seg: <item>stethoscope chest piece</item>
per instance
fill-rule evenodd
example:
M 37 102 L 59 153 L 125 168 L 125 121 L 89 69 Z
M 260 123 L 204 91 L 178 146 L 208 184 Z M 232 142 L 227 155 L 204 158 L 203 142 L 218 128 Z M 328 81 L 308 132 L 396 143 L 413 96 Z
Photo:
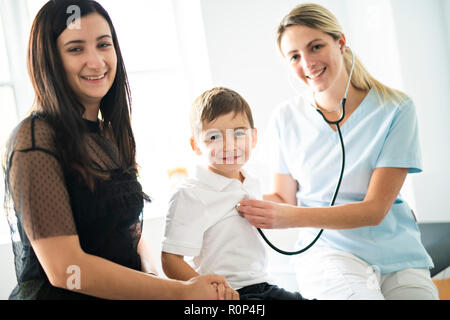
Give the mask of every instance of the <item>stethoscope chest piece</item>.
M 336 121 L 329 121 L 323 113 L 318 107 L 313 104 L 312 105 L 323 118 L 325 122 L 331 125 L 335 125 L 339 136 L 342 153 L 341 169 L 338 181 L 331 201 L 329 206 L 334 206 L 336 198 L 340 188 L 343 176 L 345 165 L 345 151 L 344 142 L 340 128 L 340 123 L 344 119 L 345 115 L 345 107 L 349 88 L 352 76 L 355 63 L 354 55 L 352 51 L 352 64 L 349 76 L 347 82 L 345 93 L 340 105 L 342 108 L 342 112 L 340 118 Z M 324 230 L 325 229 L 321 229 L 313 241 L 307 246 L 302 249 L 295 251 L 290 252 L 281 250 L 272 244 L 266 237 L 260 228 L 257 229 L 261 236 L 268 245 L 274 250 L 282 254 L 287 255 L 296 255 L 304 252 L 313 246 L 315 242 L 319 239 Z M 236 205 L 236 210 L 238 207 Z

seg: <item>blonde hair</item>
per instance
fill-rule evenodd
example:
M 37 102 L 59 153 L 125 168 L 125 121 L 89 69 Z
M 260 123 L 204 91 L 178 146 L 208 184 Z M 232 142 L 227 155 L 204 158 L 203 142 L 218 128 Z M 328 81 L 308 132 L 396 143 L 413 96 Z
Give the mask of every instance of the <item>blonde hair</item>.
M 317 4 L 301 4 L 296 7 L 282 19 L 277 31 L 277 41 L 278 47 L 281 53 L 281 39 L 286 29 L 292 26 L 300 25 L 321 31 L 329 35 L 336 41 L 342 36 L 343 30 L 334 14 L 324 7 Z M 355 62 L 354 70 L 351 81 L 352 85 L 359 90 L 368 91 L 373 88 L 380 98 L 380 102 L 391 102 L 398 105 L 408 98 L 403 92 L 389 87 L 375 79 L 365 68 L 353 51 Z M 349 75 L 352 63 L 352 51 L 348 46 L 344 52 L 344 65 Z

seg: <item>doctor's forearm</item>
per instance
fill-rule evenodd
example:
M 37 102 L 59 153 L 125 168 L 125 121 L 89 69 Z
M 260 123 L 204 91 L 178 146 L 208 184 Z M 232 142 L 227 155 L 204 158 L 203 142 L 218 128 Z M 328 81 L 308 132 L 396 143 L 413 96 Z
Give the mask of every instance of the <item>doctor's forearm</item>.
M 383 219 L 386 213 L 376 202 L 365 201 L 330 207 L 317 207 L 313 208 L 307 207 L 288 207 L 286 218 L 291 227 L 310 227 L 328 229 L 349 229 L 353 228 L 378 225 Z

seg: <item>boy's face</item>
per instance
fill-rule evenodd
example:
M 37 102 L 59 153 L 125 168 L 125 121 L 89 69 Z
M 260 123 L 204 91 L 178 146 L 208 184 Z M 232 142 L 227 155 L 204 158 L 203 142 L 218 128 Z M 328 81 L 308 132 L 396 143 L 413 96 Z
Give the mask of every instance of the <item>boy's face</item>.
M 191 139 L 191 145 L 196 154 L 202 156 L 211 171 L 232 178 L 239 177 L 240 168 L 249 160 L 251 150 L 255 147 L 257 138 L 256 129 L 251 128 L 247 117 L 244 113 L 240 114 L 236 114 L 232 113 L 220 116 L 212 122 L 207 123 L 203 122 L 202 130 L 197 140 Z

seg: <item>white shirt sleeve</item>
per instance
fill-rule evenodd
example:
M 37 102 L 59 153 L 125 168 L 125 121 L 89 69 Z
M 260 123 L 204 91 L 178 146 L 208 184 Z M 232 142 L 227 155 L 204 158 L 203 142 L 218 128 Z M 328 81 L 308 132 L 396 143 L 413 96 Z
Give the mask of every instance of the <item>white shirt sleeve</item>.
M 172 197 L 169 202 L 169 206 L 166 218 L 165 232 L 162 244 L 162 251 L 185 256 L 198 256 L 201 250 L 203 241 L 203 235 L 208 226 L 208 221 L 205 207 L 199 199 L 194 196 L 194 194 L 187 189 L 179 189 Z

